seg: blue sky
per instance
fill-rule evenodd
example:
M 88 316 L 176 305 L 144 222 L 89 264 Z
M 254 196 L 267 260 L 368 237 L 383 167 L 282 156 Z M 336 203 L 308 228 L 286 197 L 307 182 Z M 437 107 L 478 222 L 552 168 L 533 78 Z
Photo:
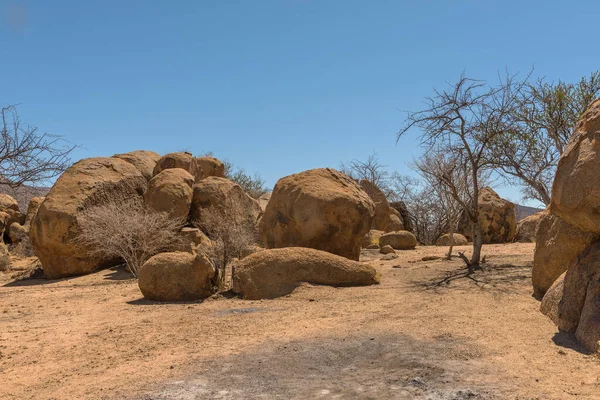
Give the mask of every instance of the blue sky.
M 112 1 L 38 1 L 0 0 L 0 47 L 2 51 L 0 105 L 19 103 L 22 120 L 81 145 L 74 158 L 108 155 L 138 149 L 148 149 L 163 153 L 185 149 L 199 155 L 209 150 L 251 172 L 259 172 L 271 187 L 281 176 L 316 167 L 339 167 L 339 162 L 365 158 L 374 151 L 390 169 L 409 174 L 406 164 L 421 153 L 415 132 L 396 143 L 395 135 L 406 116 L 400 110 L 418 110 L 433 88 L 457 79 L 462 71 L 475 78 L 494 80 L 503 69 L 526 73 L 535 65 L 536 74 L 572 82 L 600 67 L 597 37 L 600 2 L 504 1 L 391 1 L 316 0 Z M 501 187 L 499 193 L 514 200 L 520 199 L 517 188 Z

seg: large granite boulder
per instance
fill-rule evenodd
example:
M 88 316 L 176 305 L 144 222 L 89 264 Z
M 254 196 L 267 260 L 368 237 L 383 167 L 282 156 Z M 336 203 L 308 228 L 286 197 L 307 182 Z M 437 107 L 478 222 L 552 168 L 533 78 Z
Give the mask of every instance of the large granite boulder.
M 480 189 L 478 198 L 479 210 L 479 220 L 483 229 L 483 242 L 484 244 L 513 242 L 516 232 L 516 217 L 514 204 L 501 198 L 495 191 L 488 187 Z M 472 241 L 473 237 L 471 223 L 464 212 L 459 223 L 458 232 L 464 235 L 468 240 Z
M 341 172 L 328 168 L 309 170 L 282 178 L 277 182 L 260 223 L 260 234 L 266 248 L 297 247 L 306 247 L 322 250 L 355 260 L 359 259 L 362 239 L 370 229 L 375 212 L 375 206 L 369 197 L 356 182 Z
M 102 204 L 108 201 L 128 201 L 141 198 L 147 187 L 147 181 L 140 171 L 131 164 L 119 158 L 92 158 L 78 161 L 65 171 L 51 189 L 32 220 L 29 234 L 34 251 L 39 258 L 46 276 L 50 278 L 56 278 L 89 273 L 115 261 L 94 257 L 90 257 L 85 250 L 74 243 L 79 230 L 78 216 L 89 207 Z
M 308 248 L 288 247 L 288 248 L 264 250 L 251 254 L 235 264 L 233 280 L 233 290 L 247 299 L 255 300 L 276 298 L 290 293 L 302 283 L 336 286 L 363 286 L 379 283 L 379 277 L 375 269 L 371 266 L 323 251 Z

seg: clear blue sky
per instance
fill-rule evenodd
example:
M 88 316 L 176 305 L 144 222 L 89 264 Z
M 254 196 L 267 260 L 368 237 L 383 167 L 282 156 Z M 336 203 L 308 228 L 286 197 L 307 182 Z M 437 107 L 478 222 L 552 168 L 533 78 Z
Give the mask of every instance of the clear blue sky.
M 421 153 L 413 134 L 395 144 L 395 136 L 405 117 L 399 110 L 418 110 L 433 89 L 457 78 L 463 70 L 472 77 L 493 80 L 502 69 L 525 73 L 535 64 L 536 74 L 573 81 L 600 67 L 597 23 L 600 18 L 600 1 L 559 2 L 547 1 L 442 1 L 264 0 L 162 1 L 0 0 L 0 47 L 2 51 L 0 105 L 19 103 L 22 120 L 81 145 L 74 158 L 109 155 L 142 148 L 164 153 L 186 149 L 196 154 L 212 151 L 251 172 L 259 172 L 271 186 L 280 177 L 310 168 L 330 166 L 378 152 L 382 162 L 393 169 L 408 173 L 407 162 Z M 520 197 L 516 188 L 499 188 L 501 194 L 515 200 Z

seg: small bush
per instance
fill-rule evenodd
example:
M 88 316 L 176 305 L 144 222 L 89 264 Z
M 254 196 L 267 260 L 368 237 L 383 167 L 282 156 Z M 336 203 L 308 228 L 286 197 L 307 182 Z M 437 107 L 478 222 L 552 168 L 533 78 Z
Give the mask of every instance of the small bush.
M 193 221 L 194 225 L 204 231 L 212 242 L 212 244 L 207 251 L 210 259 L 217 271 L 216 280 L 213 284 L 221 291 L 225 286 L 226 268 L 234 258 L 240 258 L 247 253 L 248 247 L 256 243 L 256 230 L 254 222 L 245 214 L 246 210 L 242 206 L 238 200 L 230 197 L 226 201 L 223 207 L 209 207 L 201 210 L 199 218 Z
M 131 273 L 136 277 L 141 266 L 150 258 L 159 253 L 173 250 L 181 245 L 182 237 L 178 234 L 185 221 L 169 217 L 166 213 L 156 212 L 145 208 L 141 199 L 127 201 L 110 200 L 100 205 L 93 206 L 82 212 L 78 219 L 80 230 L 75 242 L 88 255 L 105 259 L 119 259 L 123 261 Z

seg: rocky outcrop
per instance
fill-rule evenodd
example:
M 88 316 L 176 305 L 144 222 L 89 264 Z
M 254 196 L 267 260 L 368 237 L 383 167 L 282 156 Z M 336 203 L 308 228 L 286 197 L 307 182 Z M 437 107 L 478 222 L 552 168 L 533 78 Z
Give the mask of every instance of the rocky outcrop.
M 308 283 L 335 286 L 358 286 L 371 285 L 379 282 L 379 278 L 375 269 L 371 266 L 323 251 L 306 248 L 290 247 L 288 248 L 263 250 L 250 255 L 236 263 L 234 270 L 233 285 L 234 292 L 241 294 L 244 298 L 254 300 L 276 298 L 290 293 L 302 283 Z
M 181 168 L 165 169 L 159 173 L 150 180 L 148 184 L 148 188 L 144 196 L 144 201 L 147 208 L 154 211 L 168 213 L 171 217 L 179 219 L 185 222 L 188 218 L 192 200 L 193 192 L 194 178 L 191 174 Z
M 382 247 L 388 245 L 397 250 L 408 250 L 416 248 L 417 242 L 416 238 L 411 232 L 405 231 L 397 231 L 393 232 L 387 233 L 381 236 L 379 240 L 379 245 Z
M 211 263 L 205 255 L 185 252 L 170 252 L 155 255 L 143 264 L 138 275 L 138 286 L 146 299 L 161 301 L 191 301 L 205 298 L 211 295 L 211 280 L 215 274 L 215 269 Z
M 600 159 L 599 155 L 600 145 L 600 99 L 594 101 L 578 122 L 573 134 L 559 161 L 553 185 L 550 211 L 566 221 L 584 231 L 600 234 L 600 173 Z
M 143 176 L 148 180 L 152 179 L 154 169 L 161 156 L 153 151 L 138 150 L 130 152 L 119 154 L 114 155 L 113 157 L 121 159 L 128 162 L 138 169 Z
M 560 330 L 573 333 L 579 342 L 589 350 L 595 352 L 600 351 L 600 176 L 597 172 L 600 168 L 600 99 L 593 102 L 590 107 L 580 119 L 570 140 L 558 163 L 550 206 L 550 214 L 542 219 L 538 228 L 534 266 L 534 289 L 539 292 L 539 284 L 536 288 L 536 279 L 541 274 L 546 277 L 545 286 L 555 277 L 557 270 L 561 273 L 565 270 L 562 286 L 562 297 L 560 293 L 561 277 L 546 294 L 542 310 L 556 322 Z M 559 297 L 557 312 L 555 304 Z M 553 226 L 546 226 L 553 222 Z M 550 276 L 548 270 L 553 271 Z
M 483 244 L 500 243 L 508 243 L 513 241 L 516 233 L 516 221 L 514 204 L 501 198 L 495 191 L 488 187 L 480 190 L 478 199 L 479 209 L 479 220 L 483 229 Z M 464 212 L 459 224 L 458 232 L 464 235 L 468 240 L 472 241 L 473 237 L 471 223 Z
M 465 236 L 461 234 L 457 233 L 453 233 L 453 245 L 458 246 L 468 245 L 469 242 Z M 444 234 L 438 238 L 436 242 L 436 246 L 449 246 L 451 242 L 450 234 Z
M 115 261 L 88 256 L 85 249 L 76 246 L 74 242 L 79 230 L 78 216 L 89 207 L 102 204 L 107 201 L 128 201 L 134 198 L 140 198 L 146 190 L 147 180 L 133 165 L 119 158 L 91 158 L 79 161 L 65 171 L 52 188 L 39 208 L 31 223 L 30 237 L 35 253 L 39 258 L 46 276 L 50 278 L 57 278 L 88 273 Z
M 280 179 L 275 186 L 270 199 L 260 223 L 260 234 L 266 248 L 297 247 L 306 247 L 322 250 L 354 260 L 359 258 L 362 239 L 370 229 L 375 212 L 375 207 L 372 201 L 356 182 L 340 172 L 329 168 L 309 170 Z

